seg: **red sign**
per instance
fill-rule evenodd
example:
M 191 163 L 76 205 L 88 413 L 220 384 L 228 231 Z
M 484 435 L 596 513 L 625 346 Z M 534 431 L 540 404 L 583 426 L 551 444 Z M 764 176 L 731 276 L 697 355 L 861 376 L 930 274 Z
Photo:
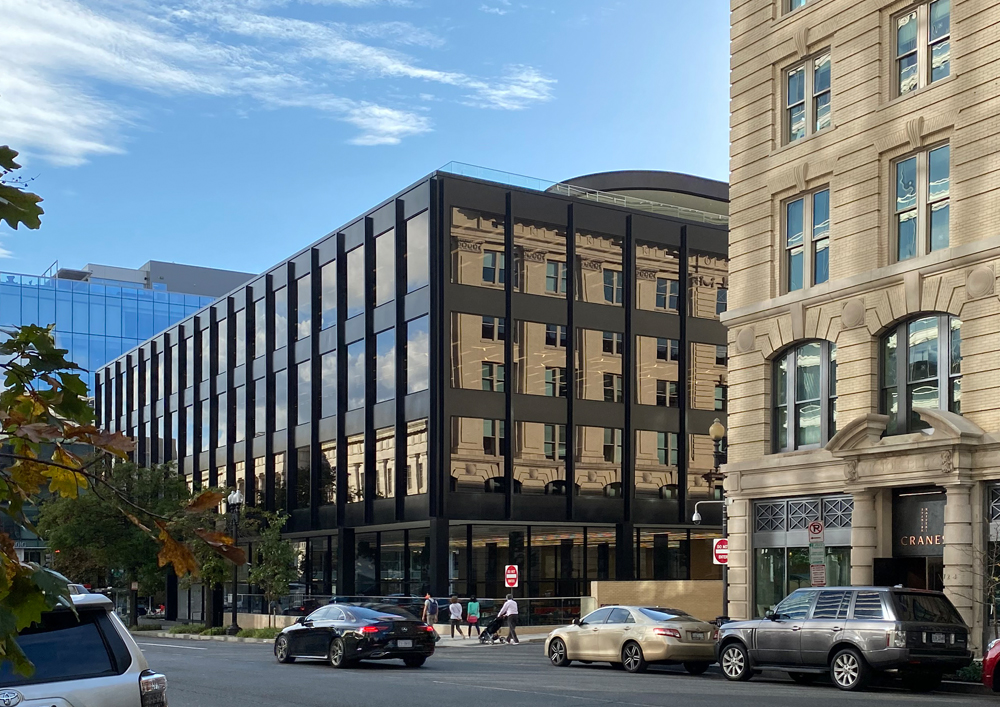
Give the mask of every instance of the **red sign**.
M 713 564 L 724 565 L 728 564 L 728 553 L 729 551 L 727 538 L 718 538 L 713 541 Z
M 519 571 L 517 565 L 507 565 L 505 568 L 505 585 L 509 588 L 514 588 L 518 587 L 519 579 Z

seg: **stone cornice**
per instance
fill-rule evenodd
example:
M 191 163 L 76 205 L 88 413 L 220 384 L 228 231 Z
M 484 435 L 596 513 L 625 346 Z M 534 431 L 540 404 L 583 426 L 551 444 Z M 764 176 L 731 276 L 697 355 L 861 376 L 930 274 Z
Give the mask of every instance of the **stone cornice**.
M 926 276 L 971 266 L 987 260 L 1000 258 L 1000 235 L 934 252 L 927 255 L 871 270 L 849 277 L 827 282 L 817 286 L 728 311 L 721 316 L 722 323 L 730 328 L 760 321 L 773 319 L 776 315 L 788 313 L 792 304 L 801 302 L 803 306 L 810 307 L 828 302 L 846 300 L 853 296 L 903 282 L 907 273 L 914 272 Z

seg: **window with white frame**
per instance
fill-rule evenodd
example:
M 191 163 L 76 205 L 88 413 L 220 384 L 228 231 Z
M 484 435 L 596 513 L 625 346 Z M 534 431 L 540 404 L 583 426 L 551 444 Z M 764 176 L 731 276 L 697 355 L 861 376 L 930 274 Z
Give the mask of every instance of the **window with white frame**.
M 671 432 L 657 432 L 657 448 L 658 462 L 662 465 L 669 465 L 676 466 L 678 463 L 678 450 L 677 433 Z
M 774 362 L 773 419 L 775 453 L 825 445 L 836 433 L 836 345 L 827 341 L 810 341 L 789 349 Z
M 504 392 L 505 380 L 505 364 L 489 362 L 482 362 L 482 390 L 487 391 L 500 392 Z
M 656 355 L 658 360 L 677 362 L 679 357 L 679 341 L 674 339 L 662 338 L 656 338 Z
M 784 262 L 786 291 L 790 292 L 825 282 L 829 279 L 829 250 L 830 204 L 829 188 L 824 188 L 811 193 L 797 197 L 785 203 L 783 211 L 785 250 Z
M 806 5 L 809 0 L 781 0 L 782 8 L 782 13 L 787 13 L 797 9 Z
M 950 241 L 950 147 L 946 144 L 898 160 L 892 165 L 893 179 L 895 187 L 894 204 L 894 223 L 896 260 L 901 261 L 949 247 Z
M 950 75 L 950 10 L 951 0 L 936 0 L 921 3 L 894 17 L 892 24 L 895 37 L 895 85 L 896 95 L 903 96 Z
M 553 294 L 565 294 L 567 290 L 567 267 L 565 262 L 557 261 L 548 261 L 546 264 L 546 293 Z
M 545 440 L 544 441 L 544 452 L 546 458 L 554 460 L 564 460 L 566 457 L 566 425 L 557 424 L 546 424 L 544 427 Z
M 603 373 L 604 402 L 610 402 L 619 403 L 623 402 L 623 379 L 621 375 L 610 373 Z
M 678 384 L 676 381 L 662 380 L 656 380 L 656 405 L 663 407 L 678 407 Z
M 785 71 L 785 143 L 791 143 L 827 128 L 831 123 L 831 57 L 829 49 L 820 54 L 811 57 Z
M 656 297 L 655 304 L 657 309 L 664 309 L 673 311 L 677 311 L 678 307 L 679 293 L 679 284 L 677 280 L 664 278 L 657 278 L 656 283 Z
M 623 333 L 604 331 L 602 335 L 602 349 L 604 353 L 616 355 L 622 355 L 624 346 L 623 342 L 624 338 Z

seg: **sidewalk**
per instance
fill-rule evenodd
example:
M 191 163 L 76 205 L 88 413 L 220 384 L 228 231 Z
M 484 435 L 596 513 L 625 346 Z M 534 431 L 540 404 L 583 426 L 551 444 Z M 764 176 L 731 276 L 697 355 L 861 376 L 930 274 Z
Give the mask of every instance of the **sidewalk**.
M 131 631 L 131 635 L 137 640 L 143 638 L 162 638 L 171 639 L 241 643 L 274 644 L 274 639 L 247 638 L 230 636 L 211 636 L 196 634 L 173 634 L 166 631 Z M 436 648 L 464 648 L 485 647 L 489 645 L 480 643 L 477 637 L 461 639 L 457 637 L 449 638 L 450 628 L 446 625 L 436 625 L 435 627 L 441 637 L 436 644 Z M 519 637 L 521 644 L 536 643 L 543 642 L 548 633 L 543 634 L 531 634 Z M 494 647 L 507 647 L 507 644 L 495 643 Z M 510 649 L 515 649 L 518 647 L 511 644 Z

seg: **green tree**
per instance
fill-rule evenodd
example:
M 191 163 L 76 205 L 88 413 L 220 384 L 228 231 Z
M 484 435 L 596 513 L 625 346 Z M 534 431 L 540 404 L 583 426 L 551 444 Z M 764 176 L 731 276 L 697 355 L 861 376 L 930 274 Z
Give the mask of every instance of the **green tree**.
M 254 510 L 247 531 L 258 536 L 253 545 L 257 556 L 250 568 L 248 577 L 250 583 L 258 586 L 268 604 L 269 627 L 272 623 L 273 611 L 272 604 L 290 592 L 290 584 L 298 578 L 296 554 L 291 544 L 281 536 L 289 515 L 266 511 Z
M 42 504 L 37 529 L 54 554 L 54 569 L 79 582 L 88 581 L 95 586 L 113 586 L 126 589 L 132 581 L 139 581 L 139 594 L 146 595 L 156 594 L 163 588 L 165 575 L 158 562 L 159 543 L 122 514 L 123 500 L 116 495 L 98 492 L 83 491 L 76 497 L 54 498 Z M 128 462 L 113 465 L 102 474 L 104 481 L 115 487 L 128 502 L 163 516 L 176 515 L 190 500 L 191 494 L 185 481 L 171 464 L 144 468 Z
M 204 543 L 214 552 L 239 565 L 246 561 L 241 550 L 235 547 L 231 538 L 217 531 L 203 519 L 221 503 L 222 493 L 205 490 L 175 514 L 159 513 L 133 501 L 107 477 L 113 459 L 126 461 L 135 444 L 119 432 L 100 431 L 94 424 L 93 411 L 86 398 L 87 387 L 78 374 L 80 367 L 66 359 L 67 350 L 55 348 L 51 328 L 30 325 L 3 332 L 8 338 L 0 344 L 0 364 L 4 388 L 0 395 L 0 433 L 4 445 L 0 451 L 0 512 L 18 526 L 36 532 L 25 512 L 26 506 L 39 505 L 44 496 L 76 498 L 82 490 L 114 496 L 121 513 L 138 528 L 160 543 L 156 561 L 161 567 L 171 563 L 178 575 L 197 574 L 200 569 L 190 546 Z M 11 537 L 0 529 L 0 663 L 10 661 L 15 670 L 28 675 L 34 670 L 17 643 L 18 632 L 40 620 L 42 613 L 62 603 L 72 606 L 65 580 L 61 576 L 34 563 L 20 562 Z M 74 451 L 80 444 L 93 451 L 87 460 Z
M 25 186 L 30 181 L 14 174 L 21 166 L 14 161 L 19 153 L 7 146 L 0 146 L 0 222 L 6 221 L 9 226 L 16 230 L 21 222 L 29 229 L 37 229 L 41 226 L 40 217 L 44 212 L 38 204 L 42 201 L 41 197 L 26 190 Z

